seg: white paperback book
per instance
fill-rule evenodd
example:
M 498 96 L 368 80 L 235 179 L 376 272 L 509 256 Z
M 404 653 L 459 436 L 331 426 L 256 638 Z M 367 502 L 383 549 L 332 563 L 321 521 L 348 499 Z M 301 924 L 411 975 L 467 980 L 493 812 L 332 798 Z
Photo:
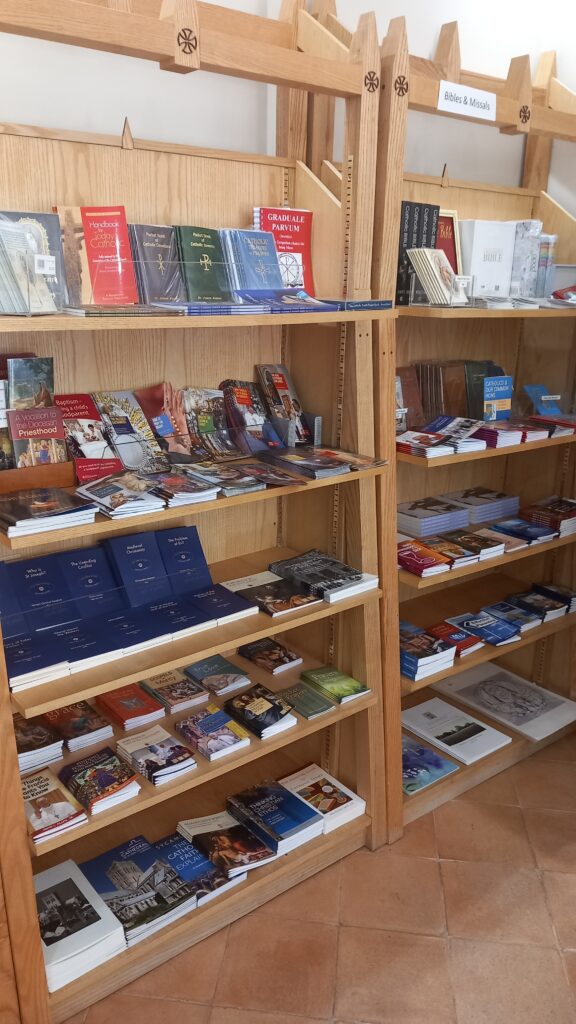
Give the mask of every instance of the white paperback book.
M 462 255 L 462 274 L 473 276 L 474 280 L 473 292 L 475 296 L 483 297 L 487 296 L 508 297 L 510 291 L 516 232 L 516 221 L 461 220 L 459 225 Z
M 313 764 L 280 780 L 282 785 L 323 817 L 323 833 L 327 834 L 365 813 L 367 802 L 317 765 Z
M 111 958 L 127 947 L 123 927 L 73 861 L 69 860 L 36 875 L 34 880 L 37 908 L 48 987 L 51 992 L 67 984 Z
M 498 666 L 485 665 L 475 667 L 449 679 L 433 684 L 433 688 L 487 715 L 533 741 L 543 740 L 576 720 L 576 702 L 564 698 Z
M 402 723 L 404 727 L 454 757 L 466 764 L 472 764 L 511 742 L 511 738 L 440 698 L 433 698 L 402 712 Z

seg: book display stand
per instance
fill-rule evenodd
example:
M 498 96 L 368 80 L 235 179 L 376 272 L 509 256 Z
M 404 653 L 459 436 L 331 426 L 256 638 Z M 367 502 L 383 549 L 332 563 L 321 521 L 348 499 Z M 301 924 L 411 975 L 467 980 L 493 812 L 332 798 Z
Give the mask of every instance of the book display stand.
M 62 1021 L 365 843 L 374 848 L 386 840 L 379 589 L 343 601 L 292 612 L 281 623 L 258 616 L 141 654 L 20 692 L 17 703 L 10 697 L 3 656 L 0 660 L 0 876 L 0 969 L 3 978 L 0 1013 L 3 1023 L 42 1024 Z M 127 123 L 119 137 L 9 125 L 0 128 L 1 206 L 5 209 L 51 209 L 54 204 L 124 203 L 129 219 L 155 224 L 247 224 L 254 206 L 286 204 L 314 211 L 313 261 L 318 295 L 369 299 L 379 102 L 379 58 L 374 18 L 365 15 L 349 40 L 332 15 L 310 16 L 300 0 L 287 0 L 277 21 L 190 0 L 165 5 L 156 0 L 80 3 L 75 0 L 16 5 L 0 2 L 0 30 L 154 60 L 165 69 L 186 74 L 196 68 L 275 84 L 280 92 L 276 156 L 247 155 L 134 138 Z M 372 692 L 323 718 L 307 721 L 268 742 L 253 741 L 247 749 L 158 789 L 144 785 L 138 798 L 32 850 L 27 836 L 12 721 L 15 709 L 28 718 L 209 655 L 233 653 L 238 645 L 276 634 L 279 628 L 305 656 L 305 664 L 331 663 L 367 684 Z M 49 996 L 46 989 L 32 874 L 70 858 L 80 863 L 141 832 L 154 841 L 174 829 L 179 818 L 220 811 L 229 795 L 266 777 L 278 778 L 315 761 L 366 799 L 368 814 L 253 873 L 246 882 Z M 322 419 L 324 441 L 367 454 L 374 453 L 372 321 L 393 321 L 393 310 L 276 315 L 85 317 L 0 318 L 0 346 L 4 353 L 32 349 L 40 355 L 57 355 L 57 390 L 67 393 L 150 385 L 160 380 L 209 383 L 228 377 L 251 379 L 256 362 L 285 363 L 298 383 L 304 406 Z M 327 479 L 277 492 L 263 491 L 149 517 L 137 530 L 196 522 L 216 582 L 262 570 L 271 560 L 319 546 L 367 573 L 378 573 L 377 492 L 393 492 L 392 463 L 333 482 Z M 331 105 L 337 95 L 347 104 L 343 200 L 338 200 L 306 163 L 306 127 Z M 5 557 L 50 553 L 131 531 L 135 527 L 98 517 L 94 526 L 5 542 Z M 40 484 L 73 485 L 72 464 L 1 473 L 0 488 L 7 491 Z M 383 358 L 392 381 L 393 358 Z

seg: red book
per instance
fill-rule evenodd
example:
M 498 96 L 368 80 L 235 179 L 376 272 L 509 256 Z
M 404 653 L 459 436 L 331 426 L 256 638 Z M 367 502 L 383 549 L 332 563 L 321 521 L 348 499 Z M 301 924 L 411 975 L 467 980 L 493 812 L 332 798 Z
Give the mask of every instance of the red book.
M 428 548 L 416 539 L 401 541 L 398 545 L 398 563 L 401 568 L 413 574 L 424 577 L 448 571 L 452 565 L 450 559 Z
M 462 629 L 443 621 L 432 626 L 427 627 L 426 631 L 433 636 L 442 640 L 456 647 L 456 656 L 463 657 L 483 647 L 484 643 L 475 636 Z
M 13 443 L 15 463 L 17 468 L 66 462 L 68 458 L 66 449 L 64 427 L 61 411 L 55 406 L 45 408 L 14 410 L 7 411 L 10 436 Z
M 155 720 L 165 715 L 165 707 L 137 684 L 130 684 L 114 691 L 99 696 L 96 701 L 98 708 L 106 715 L 110 717 L 127 729 L 135 728 Z
M 136 304 L 139 300 L 135 273 L 124 207 L 74 207 L 63 206 L 54 208 L 60 219 L 68 295 L 68 305 L 75 306 L 91 304 L 109 306 Z
M 70 457 L 74 460 L 77 477 L 80 483 L 90 482 L 124 469 L 122 462 L 117 458 L 106 437 L 103 423 L 96 406 L 90 394 L 69 394 L 55 396 L 55 404 L 62 413 L 66 443 Z
M 438 219 L 435 248 L 442 250 L 445 254 L 455 274 L 462 273 L 458 265 L 457 246 L 455 235 L 455 226 L 453 216 L 440 213 Z
M 271 232 L 274 236 L 282 278 L 286 288 L 302 288 L 311 296 L 315 296 L 311 249 L 312 223 L 312 211 L 285 207 L 255 207 L 254 212 L 254 226 L 256 230 Z

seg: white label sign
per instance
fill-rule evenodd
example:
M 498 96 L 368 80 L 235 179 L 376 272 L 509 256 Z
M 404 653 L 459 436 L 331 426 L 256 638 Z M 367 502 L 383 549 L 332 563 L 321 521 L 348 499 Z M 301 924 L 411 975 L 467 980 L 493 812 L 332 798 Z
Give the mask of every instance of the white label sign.
M 441 81 L 440 84 L 437 110 L 494 122 L 496 118 L 496 94 L 482 90 L 472 88 L 456 83 Z
M 47 276 L 56 276 L 56 259 L 54 255 L 35 254 L 34 259 L 35 266 L 34 267 L 36 273 Z

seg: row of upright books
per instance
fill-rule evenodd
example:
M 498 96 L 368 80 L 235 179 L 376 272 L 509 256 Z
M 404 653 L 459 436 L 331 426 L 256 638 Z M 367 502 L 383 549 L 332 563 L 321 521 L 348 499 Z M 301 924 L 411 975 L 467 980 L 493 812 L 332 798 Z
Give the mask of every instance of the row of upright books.
M 225 810 L 207 816 L 180 821 L 175 832 L 151 842 L 142 834 L 79 865 L 69 860 L 36 875 L 35 886 L 38 916 L 49 991 L 54 991 L 246 880 L 248 872 L 273 862 L 306 843 L 354 820 L 365 813 L 365 801 L 349 788 L 314 764 L 277 781 L 270 779 L 228 797 Z
M 513 738 L 494 726 L 500 725 L 530 742 L 541 742 L 576 721 L 576 703 L 498 666 L 477 666 L 448 679 L 432 684 L 432 688 L 443 696 L 426 699 L 405 709 L 402 714 L 402 723 L 407 732 L 402 736 L 403 766 L 403 787 L 406 795 L 411 796 L 458 771 L 461 764 L 470 765 L 509 745 Z M 468 709 L 482 714 L 483 719 L 473 718 Z
M 402 674 L 413 682 L 452 669 L 457 660 L 481 650 L 486 644 L 496 647 L 512 644 L 520 640 L 526 632 L 554 620 L 574 613 L 576 609 L 576 591 L 559 584 L 548 582 L 534 584 L 526 590 L 509 594 L 501 600 L 484 606 L 477 611 L 469 611 L 452 616 L 443 621 L 422 627 L 403 621 L 400 627 L 400 660 Z

